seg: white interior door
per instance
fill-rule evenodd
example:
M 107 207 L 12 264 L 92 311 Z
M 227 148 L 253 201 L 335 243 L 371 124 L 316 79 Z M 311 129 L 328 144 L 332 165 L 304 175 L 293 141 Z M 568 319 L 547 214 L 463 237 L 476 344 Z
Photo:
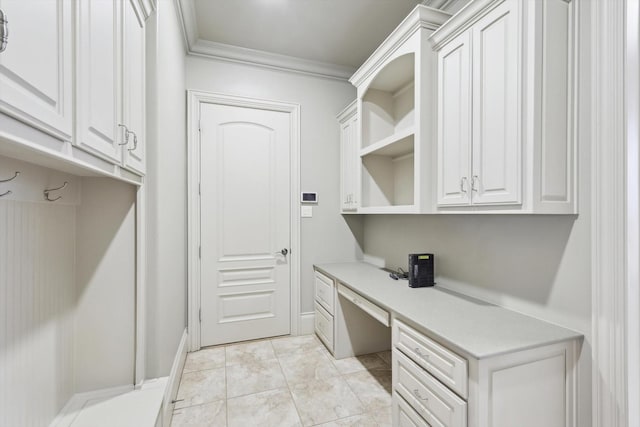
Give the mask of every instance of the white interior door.
M 201 222 L 201 345 L 205 346 L 286 334 L 290 334 L 290 273 L 289 256 L 283 253 L 290 249 L 290 113 L 215 104 L 201 104 L 200 116 Z

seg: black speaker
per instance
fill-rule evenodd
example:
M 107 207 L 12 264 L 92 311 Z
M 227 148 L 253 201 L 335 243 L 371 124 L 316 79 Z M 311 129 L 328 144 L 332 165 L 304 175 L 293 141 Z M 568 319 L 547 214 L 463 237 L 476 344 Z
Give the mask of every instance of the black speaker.
M 434 254 L 409 254 L 409 273 L 408 271 L 409 286 L 413 288 L 435 286 L 434 275 Z

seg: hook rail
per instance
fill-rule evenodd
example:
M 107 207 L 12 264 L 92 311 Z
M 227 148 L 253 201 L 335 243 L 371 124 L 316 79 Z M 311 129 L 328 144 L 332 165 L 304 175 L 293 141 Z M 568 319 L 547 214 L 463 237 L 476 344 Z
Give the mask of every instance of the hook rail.
M 50 189 L 45 189 L 44 192 L 44 196 L 47 201 L 52 202 L 56 201 L 62 198 L 62 196 L 59 196 L 52 200 L 49 196 L 50 192 L 64 189 L 68 184 L 66 180 L 61 187 L 54 188 Z

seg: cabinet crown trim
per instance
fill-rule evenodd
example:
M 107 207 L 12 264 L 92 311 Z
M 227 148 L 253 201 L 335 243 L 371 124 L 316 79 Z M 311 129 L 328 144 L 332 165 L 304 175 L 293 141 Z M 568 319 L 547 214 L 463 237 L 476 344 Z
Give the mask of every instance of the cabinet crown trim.
M 450 40 L 471 26 L 475 22 L 492 9 L 506 0 L 477 0 L 470 2 L 457 13 L 435 31 L 429 38 L 432 43 L 434 50 L 438 50 Z
M 349 80 L 356 87 L 360 86 L 371 74 L 375 73 L 386 60 L 409 38 L 419 29 L 424 28 L 430 30 L 435 30 L 451 18 L 451 14 L 440 10 L 421 5 L 417 5 L 412 11 L 380 45 L 374 52 L 353 75 Z

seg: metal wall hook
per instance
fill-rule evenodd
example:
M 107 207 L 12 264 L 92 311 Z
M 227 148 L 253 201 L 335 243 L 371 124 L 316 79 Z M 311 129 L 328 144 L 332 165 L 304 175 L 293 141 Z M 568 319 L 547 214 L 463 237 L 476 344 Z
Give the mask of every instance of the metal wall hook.
M 61 187 L 50 189 L 45 189 L 44 191 L 44 195 L 46 200 L 52 202 L 56 201 L 62 198 L 62 196 L 58 196 L 57 198 L 53 199 L 52 200 L 49 196 L 50 192 L 55 191 L 61 190 L 65 188 L 68 184 L 69 183 L 65 181 L 63 185 Z
M 10 178 L 5 180 L 0 180 L 0 184 L 1 183 L 9 182 L 17 178 L 20 174 L 20 172 L 18 171 L 16 171 L 13 177 Z

